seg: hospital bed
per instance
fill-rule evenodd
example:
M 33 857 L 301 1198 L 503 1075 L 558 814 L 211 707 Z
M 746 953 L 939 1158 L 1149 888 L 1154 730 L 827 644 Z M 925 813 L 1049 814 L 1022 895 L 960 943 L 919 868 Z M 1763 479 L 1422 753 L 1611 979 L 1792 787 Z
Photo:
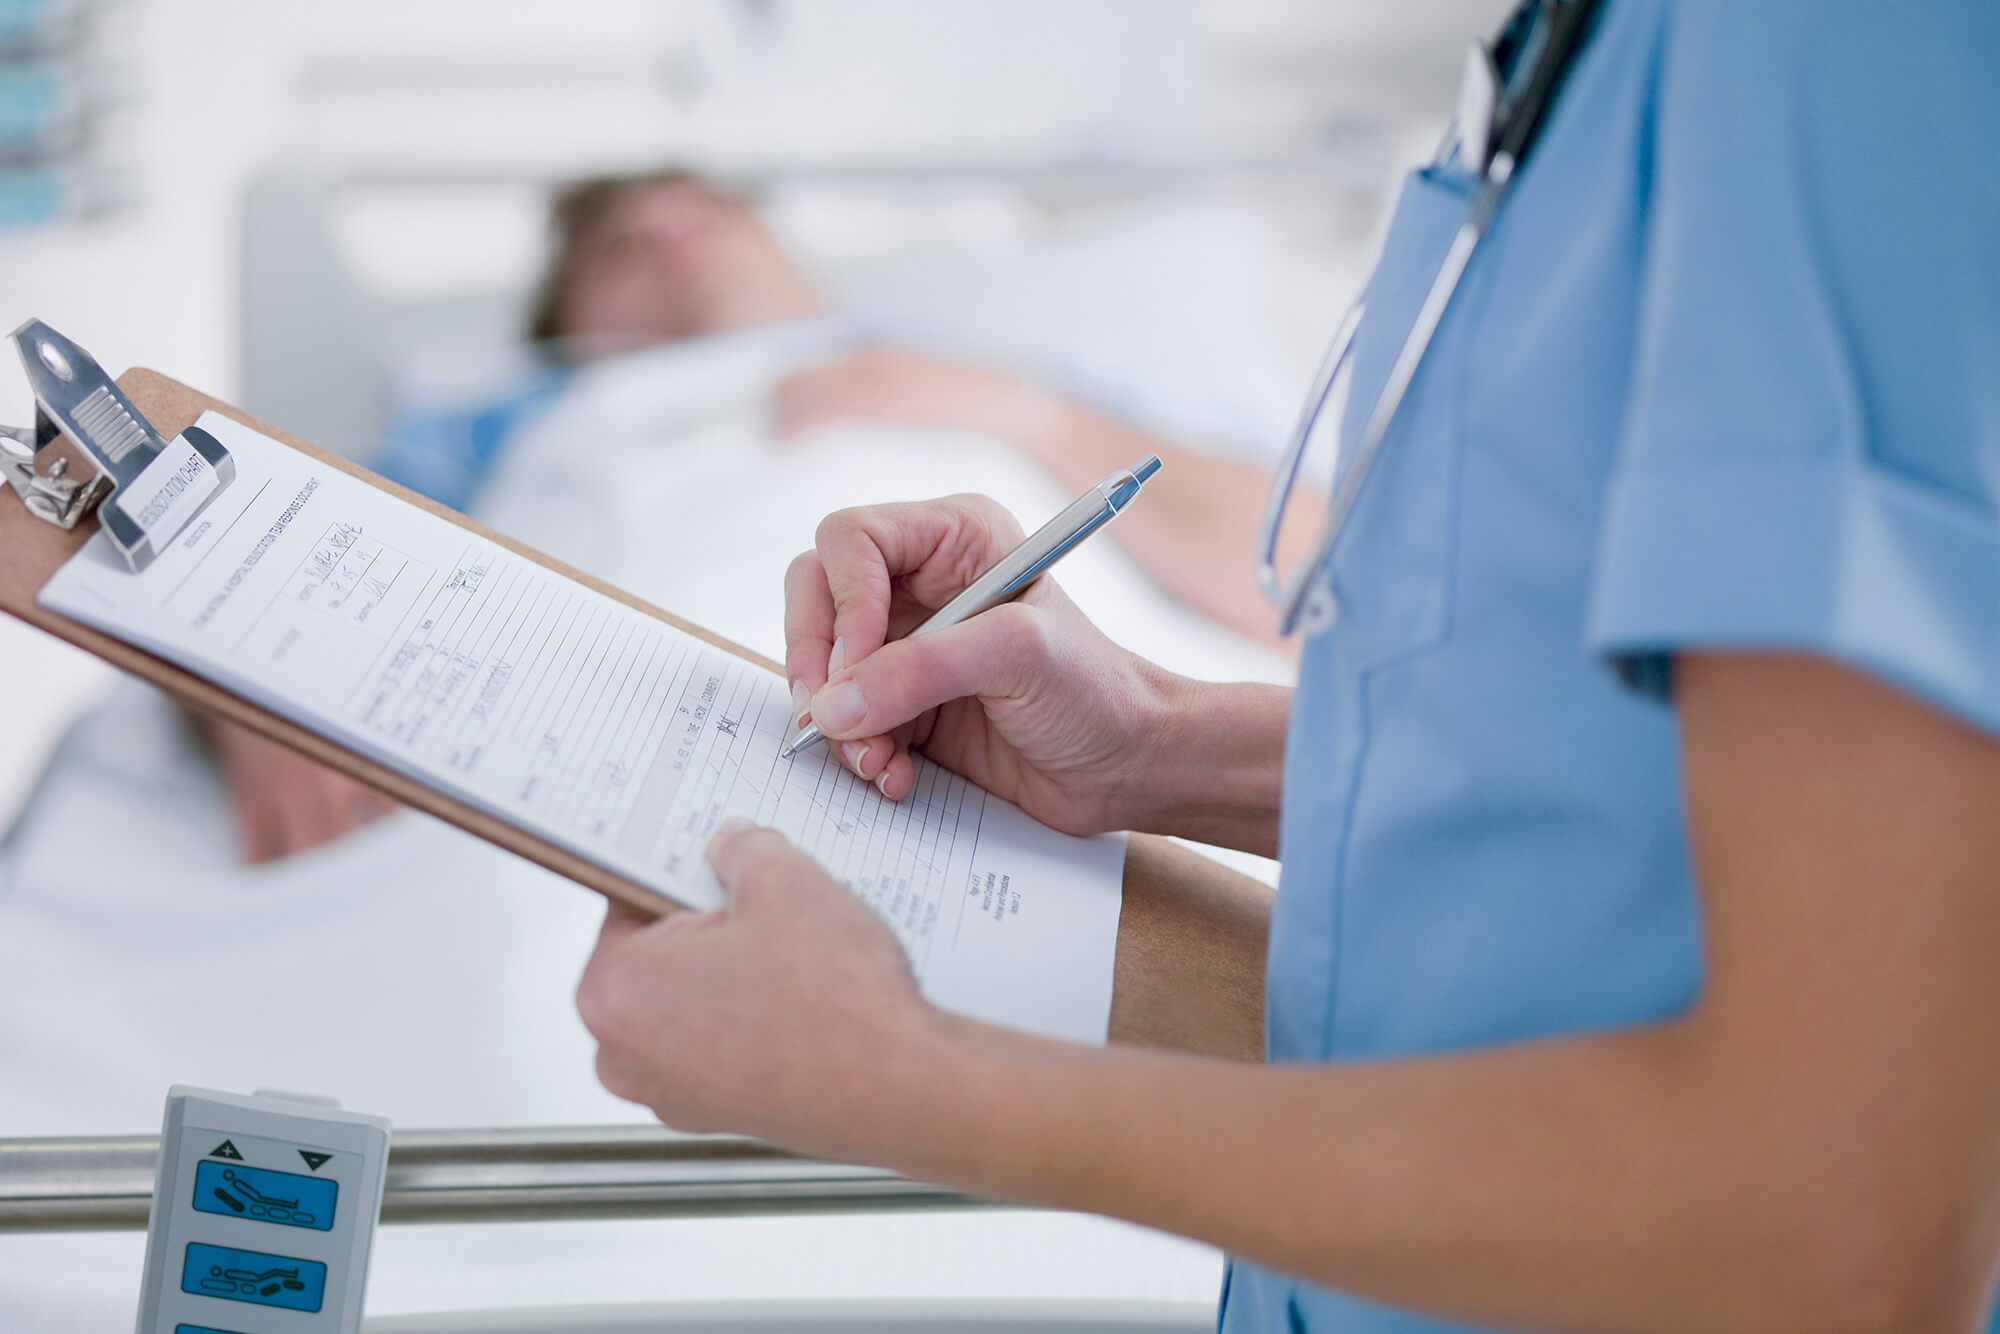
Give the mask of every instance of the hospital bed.
M 66 738 L 25 816 L 0 847 L 0 972 L 18 1012 L 0 1015 L 0 1136 L 0 1281 L 22 1331 L 129 1328 L 129 1304 L 79 1296 L 135 1285 L 152 1142 L 128 1132 L 152 1123 L 167 1082 L 323 1088 L 407 1127 L 505 1125 L 493 1131 L 400 1130 L 392 1153 L 388 1221 L 377 1248 L 369 1328 L 381 1334 L 663 1330 L 1187 1330 L 1210 1327 L 1221 1260 L 1209 1249 L 1101 1220 L 983 1207 L 873 1171 L 799 1162 L 742 1140 L 686 1141 L 597 1089 L 568 995 L 599 915 L 587 894 L 453 832 L 404 814 L 264 872 L 237 869 L 213 776 L 170 708 L 124 688 Z M 843 303 L 926 345 L 1031 371 L 1181 438 L 1250 456 L 1280 437 L 1295 384 L 1257 309 L 1260 255 L 1240 216 L 1139 189 L 1140 208 L 1102 209 L 1062 182 L 1028 193 L 1041 213 L 1080 213 L 1084 221 L 1053 240 L 1011 222 L 1001 243 L 822 263 Z M 395 293 L 359 271 L 341 218 L 381 190 L 437 191 L 439 181 L 329 180 L 283 171 L 257 180 L 245 198 L 242 399 L 250 411 L 364 460 L 397 411 L 478 401 L 537 368 L 516 335 L 523 283 Z M 185 1031 L 178 1015 L 228 1013 L 246 993 L 261 998 L 226 1041 Z M 444 184 L 519 198 L 520 181 Z M 956 214 L 1006 218 L 1019 201 Z M 30 994 L 49 1025 L 19 1012 Z M 302 1033 L 314 1014 L 346 1018 Z

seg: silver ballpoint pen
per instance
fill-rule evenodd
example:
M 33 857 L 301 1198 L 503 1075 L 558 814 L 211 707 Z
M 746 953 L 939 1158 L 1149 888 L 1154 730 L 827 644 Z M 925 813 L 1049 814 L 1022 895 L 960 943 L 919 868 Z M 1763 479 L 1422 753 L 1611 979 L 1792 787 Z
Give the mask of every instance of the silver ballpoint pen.
M 1142 487 L 1162 466 L 1159 456 L 1149 454 L 1140 462 L 1106 476 L 1031 535 L 910 633 L 912 638 L 948 628 L 1018 596 L 1069 551 L 1121 513 L 1136 497 Z M 809 723 L 780 750 L 780 758 L 788 759 L 822 740 L 819 730 Z

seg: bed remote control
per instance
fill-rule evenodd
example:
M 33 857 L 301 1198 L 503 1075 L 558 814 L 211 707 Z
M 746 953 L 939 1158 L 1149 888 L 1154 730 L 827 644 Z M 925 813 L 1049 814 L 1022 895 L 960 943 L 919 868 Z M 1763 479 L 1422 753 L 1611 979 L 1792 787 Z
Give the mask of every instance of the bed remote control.
M 153 1199 L 137 1334 L 359 1334 L 370 1247 L 381 1204 L 389 1142 L 388 1120 L 341 1111 L 332 1101 L 264 1092 L 248 1097 L 175 1085 L 167 1098 Z

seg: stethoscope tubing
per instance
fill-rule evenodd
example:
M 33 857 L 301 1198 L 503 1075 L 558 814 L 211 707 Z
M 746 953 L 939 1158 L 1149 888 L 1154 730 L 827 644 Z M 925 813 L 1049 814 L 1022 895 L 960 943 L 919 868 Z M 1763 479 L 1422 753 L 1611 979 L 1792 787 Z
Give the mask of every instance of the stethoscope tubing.
M 1277 569 L 1277 546 L 1283 518 L 1307 449 L 1341 373 L 1349 361 L 1366 307 L 1366 287 L 1344 316 L 1316 374 L 1274 480 L 1261 523 L 1256 568 L 1259 585 L 1280 611 L 1280 635 L 1302 628 L 1311 635 L 1329 627 L 1338 614 L 1338 602 L 1325 567 L 1436 332 L 1476 250 L 1512 184 L 1521 161 L 1544 122 L 1560 82 L 1580 44 L 1599 0 L 1541 0 L 1545 12 L 1560 15 L 1553 29 L 1530 31 L 1529 76 L 1490 161 L 1476 164 L 1481 186 L 1445 255 L 1363 427 L 1352 458 L 1343 469 L 1313 549 L 1287 582 Z M 1456 125 L 1447 135 L 1447 145 L 1459 140 Z

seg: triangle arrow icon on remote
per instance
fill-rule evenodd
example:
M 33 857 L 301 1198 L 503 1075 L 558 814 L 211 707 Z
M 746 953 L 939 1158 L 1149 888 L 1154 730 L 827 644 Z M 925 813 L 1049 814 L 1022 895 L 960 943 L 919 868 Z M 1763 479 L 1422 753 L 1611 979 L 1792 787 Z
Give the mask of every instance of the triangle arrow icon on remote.
M 303 1150 L 299 1150 L 300 1157 L 307 1163 L 310 1170 L 315 1171 L 330 1158 L 332 1154 Z
M 242 1157 L 231 1141 L 226 1139 L 215 1149 L 208 1156 L 241 1161 Z

